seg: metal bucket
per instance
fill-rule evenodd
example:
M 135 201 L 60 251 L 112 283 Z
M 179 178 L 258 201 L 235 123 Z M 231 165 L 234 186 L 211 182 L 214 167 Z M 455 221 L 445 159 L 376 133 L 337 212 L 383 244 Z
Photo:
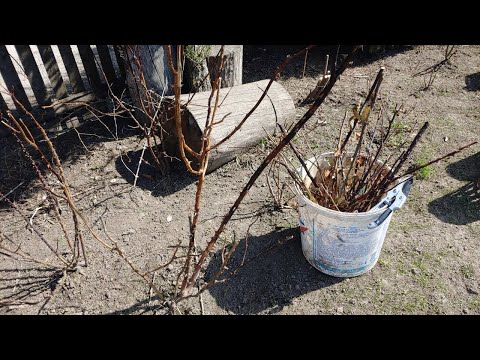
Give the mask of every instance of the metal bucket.
M 296 198 L 298 202 L 299 218 L 303 254 L 311 265 L 325 274 L 337 277 L 352 277 L 361 275 L 370 270 L 378 260 L 393 212 L 388 216 L 382 224 L 372 229 L 368 225 L 375 221 L 384 213 L 386 209 L 382 209 L 360 213 L 349 213 L 332 210 L 321 206 L 309 200 L 295 183 Z M 329 152 L 306 161 L 307 167 L 314 178 L 317 172 L 317 161 L 321 168 L 330 166 L 328 160 L 333 158 L 333 152 Z M 298 172 L 308 188 L 311 182 L 302 166 Z

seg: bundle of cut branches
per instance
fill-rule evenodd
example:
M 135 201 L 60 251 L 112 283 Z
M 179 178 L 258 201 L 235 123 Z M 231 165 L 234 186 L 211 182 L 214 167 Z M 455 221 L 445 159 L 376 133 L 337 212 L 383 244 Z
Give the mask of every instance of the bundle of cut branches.
M 385 161 L 381 161 L 390 138 L 394 132 L 392 128 L 400 111 L 400 106 L 395 106 L 392 116 L 388 118 L 387 124 L 384 124 L 383 108 L 374 117 L 372 114 L 384 73 L 383 66 L 378 73 L 371 87 L 365 100 L 361 106 L 353 105 L 352 114 L 347 122 L 345 116 L 342 123 L 336 149 L 331 155 L 321 159 L 314 157 L 313 164 L 308 165 L 291 143 L 290 146 L 301 163 L 304 172 L 307 176 L 303 180 L 296 172 L 288 171 L 299 187 L 313 202 L 330 209 L 345 212 L 366 212 L 376 205 L 383 198 L 387 192 L 410 175 L 423 168 L 453 155 L 477 142 L 471 143 L 443 156 L 418 166 L 405 167 L 412 155 L 413 151 L 427 130 L 429 123 L 425 122 L 418 132 L 409 143 L 405 141 L 399 146 L 405 150 L 391 152 Z M 370 120 L 375 117 L 375 121 Z

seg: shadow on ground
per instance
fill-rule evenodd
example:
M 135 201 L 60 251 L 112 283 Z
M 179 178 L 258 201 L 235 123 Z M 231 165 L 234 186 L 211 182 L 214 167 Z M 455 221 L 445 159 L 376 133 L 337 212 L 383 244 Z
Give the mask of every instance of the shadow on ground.
M 285 59 L 287 55 L 296 53 L 308 45 L 244 45 L 243 68 L 243 83 L 253 82 L 265 79 L 270 79 L 274 71 Z M 320 73 L 323 73 L 326 55 L 329 54 L 331 62 L 335 59 L 337 51 L 337 46 L 318 46 L 310 51 L 307 57 L 307 63 L 305 69 L 305 77 L 318 77 Z M 364 52 L 358 52 L 354 62 L 354 66 L 364 65 L 376 61 L 381 58 L 392 56 L 405 51 L 411 49 L 411 46 L 399 46 L 401 45 L 371 54 Z M 302 78 L 305 60 L 305 56 L 303 55 L 289 62 L 280 75 L 284 78 L 296 77 Z M 342 46 L 339 52 L 338 63 L 350 52 L 351 47 L 347 46 Z
M 480 190 L 478 185 L 480 178 L 480 152 L 458 161 L 447 166 L 447 173 L 454 178 L 461 181 L 467 181 L 467 183 L 460 188 L 440 198 L 436 199 L 429 203 L 428 208 L 431 213 L 441 220 L 448 223 L 459 225 L 465 225 L 480 220 Z
M 63 275 L 61 271 L 53 269 L 35 268 L 31 269 L 0 269 L 0 292 L 2 295 L 0 299 L 0 310 L 8 312 L 14 308 L 27 305 L 33 305 L 43 303 L 43 305 L 40 309 L 48 302 L 49 298 L 45 293 L 53 293 Z
M 476 91 L 480 90 L 480 72 L 476 72 L 478 73 L 475 73 L 465 76 L 465 85 L 466 83 L 465 89 L 468 91 Z
M 142 189 L 150 191 L 153 196 L 166 196 L 176 192 L 195 182 L 197 178 L 186 170 L 184 163 L 178 160 L 167 161 L 165 174 L 162 174 L 155 164 L 155 161 L 149 150 L 146 150 L 143 154 L 143 161 L 140 168 L 136 185 Z M 134 185 L 135 177 L 142 154 L 142 149 L 134 151 L 130 151 L 125 154 L 118 156 L 115 161 L 115 167 L 119 174 L 129 183 Z
M 234 276 L 226 276 L 223 281 L 212 286 L 209 291 L 221 308 L 236 314 L 255 314 L 266 310 L 270 313 L 275 313 L 280 311 L 294 299 L 304 294 L 330 286 L 341 281 L 341 279 L 322 274 L 308 263 L 302 252 L 298 228 L 275 231 L 261 236 L 248 238 L 248 244 L 244 241 L 238 247 L 229 264 L 229 269 L 234 270 L 240 265 L 247 249 L 245 264 Z M 209 264 L 206 274 L 207 279 L 217 272 L 221 261 L 221 254 L 217 252 Z M 288 238 L 292 238 L 284 243 L 266 252 L 249 262 L 248 261 L 265 249 L 281 242 Z
M 294 299 L 309 292 L 324 288 L 342 281 L 342 279 L 328 276 L 313 268 L 306 260 L 302 253 L 298 228 L 275 231 L 261 236 L 251 237 L 240 244 L 229 262 L 228 268 L 218 280 L 222 281 L 214 285 L 208 290 L 219 306 L 230 313 L 239 314 L 256 314 L 266 310 L 271 314 L 279 312 Z M 116 311 L 109 314 L 142 314 L 158 309 L 158 304 L 154 306 L 156 298 L 145 299 L 127 308 Z M 221 253 L 215 253 L 206 270 L 206 282 L 218 271 L 221 262 Z M 242 263 L 246 248 L 245 265 L 239 268 Z M 237 269 L 236 276 L 229 273 Z
M 87 121 L 76 128 L 76 131 L 72 129 L 68 129 L 64 132 L 55 134 L 48 134 L 55 148 L 61 162 L 65 166 L 67 162 L 70 164 L 75 164 L 81 156 L 88 154 L 97 144 L 105 142 L 114 141 L 116 137 L 120 139 L 135 135 L 138 135 L 138 130 L 130 128 L 131 122 L 129 119 L 118 119 L 115 121 L 111 118 L 104 117 L 102 123 L 98 121 Z M 21 200 L 29 196 L 32 190 L 31 184 L 37 177 L 29 159 L 22 151 L 14 136 L 11 135 L 0 139 L 0 192 L 7 193 L 21 183 L 24 183 L 14 191 L 8 198 L 17 201 Z M 53 159 L 47 146 L 41 135 L 33 133 L 40 148 L 45 154 L 48 159 L 53 162 Z M 30 146 L 26 146 L 30 153 L 42 172 L 46 170 L 40 157 L 39 154 L 35 153 Z M 1 202 L 0 207 L 6 206 L 6 202 Z

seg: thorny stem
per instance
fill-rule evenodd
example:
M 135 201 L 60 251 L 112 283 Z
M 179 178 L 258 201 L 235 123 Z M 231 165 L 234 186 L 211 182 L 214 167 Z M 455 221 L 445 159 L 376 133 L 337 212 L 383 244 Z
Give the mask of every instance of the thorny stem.
M 39 129 L 52 155 L 57 168 L 58 168 L 58 172 L 52 171 L 57 177 L 61 184 L 63 192 L 72 211 L 72 216 L 75 227 L 75 239 L 79 242 L 85 262 L 85 266 L 87 266 L 87 259 L 82 235 L 78 227 L 78 219 L 79 213 L 74 204 L 68 183 L 66 178 L 58 155 L 50 139 L 43 128 L 37 120 L 24 106 L 15 96 L 11 96 L 14 100 L 21 108 L 32 120 L 37 128 Z M 25 136 L 24 139 L 35 147 L 35 149 L 41 153 L 43 158 L 46 159 L 45 157 L 36 144 L 30 132 L 28 131 L 31 137 L 31 141 Z M 51 165 L 49 169 L 54 169 Z M 22 135 L 25 135 L 23 131 Z
M 479 142 L 475 141 L 471 143 L 461 147 L 458 149 L 447 154 L 422 165 L 413 167 L 409 169 L 401 175 L 397 176 L 392 179 L 392 183 L 393 182 L 405 176 L 412 174 L 421 169 L 438 162 L 445 159 L 445 158 L 450 157 L 465 149 L 478 143 Z
M 195 175 L 199 176 L 202 173 L 193 169 L 191 165 L 191 161 L 186 157 L 185 150 L 199 159 L 199 154 L 190 149 L 186 143 L 185 140 L 182 129 L 181 116 L 181 105 L 180 101 L 181 81 L 180 77 L 181 71 L 181 62 L 177 58 L 177 70 L 173 63 L 171 46 L 167 44 L 167 55 L 170 68 L 174 76 L 174 87 L 175 105 L 174 103 L 175 111 L 175 121 L 177 133 L 179 140 L 179 148 L 181 156 L 183 161 L 187 167 L 188 171 Z
M 186 287 L 190 273 L 190 264 L 192 251 L 195 251 L 196 245 L 195 240 L 196 230 L 200 209 L 200 201 L 207 168 L 210 150 L 209 149 L 211 138 L 211 132 L 213 128 L 214 120 L 218 106 L 221 80 L 221 74 L 223 70 L 224 62 L 224 46 L 222 45 L 220 52 L 220 65 L 218 73 L 219 75 L 214 82 L 208 101 L 208 106 L 206 124 L 203 135 L 200 153 L 199 177 L 196 192 L 193 218 L 191 222 L 190 231 L 189 247 L 186 262 L 184 268 L 184 272 L 185 272 L 181 287 L 181 291 Z M 216 91 L 216 99 L 212 114 L 210 115 L 212 111 L 211 106 L 211 101 Z
M 200 273 L 204 262 L 218 240 L 220 235 L 224 230 L 226 225 L 230 220 L 247 194 L 258 178 L 262 174 L 265 169 L 286 145 L 293 139 L 296 134 L 313 115 L 318 108 L 323 102 L 335 84 L 339 76 L 346 68 L 353 57 L 353 54 L 360 48 L 357 45 L 348 56 L 344 60 L 329 82 L 319 96 L 314 102 L 309 109 L 298 122 L 294 125 L 290 131 L 267 156 L 256 170 L 243 189 L 235 202 L 224 217 L 220 225 L 208 243 L 195 266 L 194 271 L 188 282 L 186 289 L 180 293 L 180 297 L 176 299 L 177 302 L 187 295 L 189 290 L 193 287 Z

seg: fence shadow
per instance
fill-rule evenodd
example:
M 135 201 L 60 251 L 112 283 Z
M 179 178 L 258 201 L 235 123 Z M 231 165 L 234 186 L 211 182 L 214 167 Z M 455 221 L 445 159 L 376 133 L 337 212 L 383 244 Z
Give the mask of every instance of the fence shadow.
M 103 125 L 98 121 L 90 121 L 80 122 L 80 125 L 74 129 L 67 128 L 66 130 L 49 134 L 50 138 L 62 163 L 68 162 L 73 165 L 81 156 L 86 154 L 97 144 L 116 140 L 112 134 L 117 134 L 119 139 L 139 134 L 138 130 L 132 130 L 130 120 L 117 118 L 116 121 L 108 117 L 103 117 Z M 22 182 L 23 184 L 8 197 L 17 201 L 25 198 L 31 195 L 32 185 L 37 177 L 30 160 L 25 156 L 17 141 L 13 135 L 0 138 L 0 191 L 5 194 Z M 33 134 L 40 148 L 46 155 L 51 160 L 50 152 L 44 140 L 39 136 L 38 131 L 34 131 Z M 34 160 L 42 171 L 46 170 L 39 155 L 31 153 Z M 0 207 L 6 206 L 5 202 L 1 202 Z M 81 118 L 81 114 L 74 114 L 79 118 Z M 30 146 L 26 145 L 27 149 L 31 150 Z
M 236 314 L 255 314 L 267 310 L 272 314 L 281 311 L 284 306 L 292 303 L 292 300 L 306 293 L 332 285 L 341 281 L 342 279 L 328 276 L 313 268 L 307 261 L 303 255 L 300 243 L 300 237 L 298 228 L 275 231 L 264 235 L 249 238 L 248 243 L 243 240 L 229 262 L 228 269 L 233 270 L 241 264 L 247 247 L 246 265 L 240 269 L 236 275 L 223 277 L 223 281 L 212 286 L 209 291 L 221 308 Z M 208 266 L 206 274 L 207 280 L 217 272 L 221 263 L 221 253 L 216 253 Z M 263 250 L 287 238 L 294 237 L 281 245 L 261 255 L 247 264 L 248 260 Z
M 480 220 L 480 191 L 479 187 L 480 173 L 480 152 L 448 165 L 446 169 L 448 174 L 454 178 L 461 181 L 466 181 L 467 183 L 458 189 L 440 198 L 434 200 L 428 204 L 429 212 L 441 220 L 448 223 L 459 225 L 465 225 Z
M 478 72 L 476 73 L 470 74 L 466 76 L 465 77 L 465 85 L 466 83 L 465 89 L 468 91 L 476 91 L 480 90 L 480 72 Z

